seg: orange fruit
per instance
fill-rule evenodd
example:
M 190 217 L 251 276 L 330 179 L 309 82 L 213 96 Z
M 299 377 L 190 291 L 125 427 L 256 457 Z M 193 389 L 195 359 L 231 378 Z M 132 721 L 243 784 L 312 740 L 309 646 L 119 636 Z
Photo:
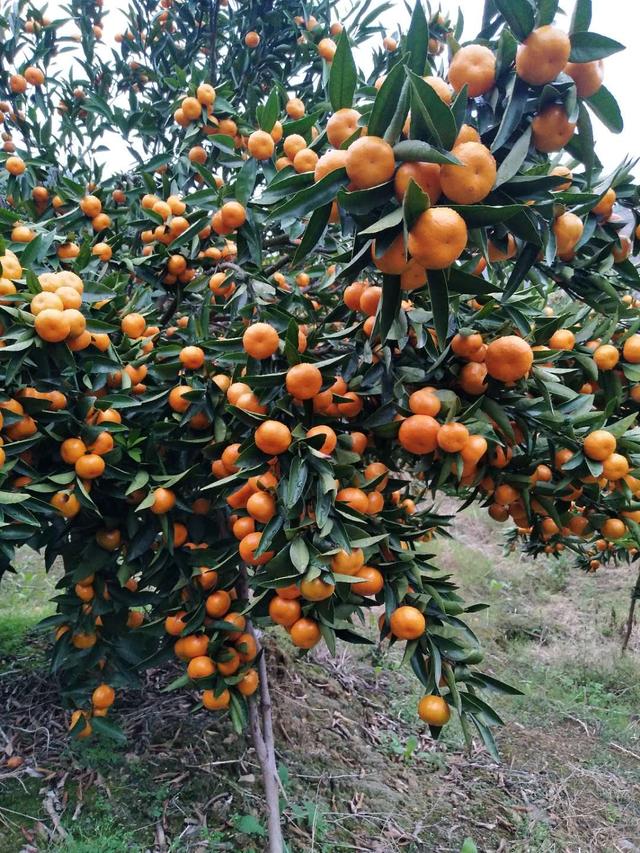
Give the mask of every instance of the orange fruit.
M 268 609 L 269 615 L 274 623 L 289 628 L 301 617 L 301 604 L 296 600 L 287 600 L 276 594 L 271 600 Z
M 374 265 L 382 272 L 392 275 L 399 275 L 406 269 L 408 262 L 403 232 L 396 236 L 392 242 L 383 252 L 379 254 L 376 240 L 371 244 L 371 254 Z M 362 299 L 370 288 L 370 286 L 363 288 L 359 307 L 362 308 Z M 378 287 L 376 292 L 381 293 L 381 288 Z
M 172 490 L 162 487 L 158 487 L 153 491 L 154 501 L 150 508 L 150 510 L 153 514 L 160 515 L 167 513 L 175 506 L 176 500 L 175 494 Z
M 382 589 L 384 585 L 384 578 L 381 572 L 376 568 L 369 566 L 363 566 L 357 573 L 357 577 L 363 580 L 352 584 L 352 590 L 358 594 L 364 596 L 369 596 L 378 594 Z
M 110 707 L 115 700 L 115 690 L 109 685 L 103 683 L 94 689 L 92 696 L 92 705 L 96 708 L 102 709 Z
M 89 480 L 95 479 L 101 476 L 105 469 L 105 463 L 101 456 L 93 453 L 89 453 L 76 460 L 75 465 L 75 471 L 78 477 L 82 479 Z
M 224 616 L 229 611 L 231 604 L 231 598 L 229 594 L 226 590 L 217 590 L 209 595 L 205 602 L 205 608 L 208 616 L 219 619 Z
M 260 130 L 256 130 L 248 137 L 247 147 L 251 156 L 259 160 L 267 160 L 271 158 L 275 149 L 275 143 L 270 134 L 265 131 Z
M 461 165 L 444 164 L 440 170 L 440 181 L 443 192 L 450 200 L 459 204 L 472 204 L 482 201 L 491 190 L 495 182 L 497 170 L 495 159 L 487 147 L 478 142 L 465 142 L 453 148 L 452 154 L 460 161 Z
M 85 454 L 87 450 L 86 446 L 82 440 L 78 438 L 69 438 L 62 442 L 60 449 L 60 454 L 64 462 L 68 464 L 74 464 L 79 458 Z
M 268 523 L 276 513 L 276 506 L 274 498 L 268 492 L 258 491 L 253 494 L 248 498 L 246 506 L 247 512 L 257 521 L 264 524 Z
M 456 453 L 461 451 L 467 443 L 469 439 L 469 431 L 463 424 L 452 421 L 441 426 L 437 433 L 436 439 L 439 447 L 446 452 L 452 453 Z
M 167 616 L 164 622 L 165 631 L 172 636 L 179 636 L 187 625 L 184 618 L 187 615 L 185 611 L 180 611 L 175 614 Z
M 570 256 L 583 233 L 584 227 L 583 223 L 579 216 L 571 212 L 565 212 L 555 219 L 553 225 L 553 229 L 556 239 L 556 248 L 558 254 L 562 260 Z
M 411 255 L 427 269 L 442 269 L 451 265 L 460 255 L 466 246 L 467 242 L 467 227 L 461 216 L 455 211 L 446 207 L 431 207 L 420 215 L 409 233 L 408 242 L 408 249 Z
M 625 341 L 623 347 L 623 356 L 626 361 L 633 364 L 637 364 L 640 363 L 640 334 L 636 333 L 628 337 Z
M 494 378 L 504 382 L 513 382 L 525 377 L 528 373 L 533 363 L 533 353 L 531 347 L 527 342 L 516 336 L 511 335 L 498 338 L 489 344 L 487 349 L 485 363 L 488 374 Z
M 550 104 L 534 117 L 531 125 L 532 129 L 533 142 L 536 149 L 544 153 L 559 151 L 564 148 L 572 137 L 576 126 L 574 122 L 570 122 L 563 106 L 556 104 Z
M 366 493 L 358 488 L 348 487 L 339 490 L 336 495 L 336 502 L 344 503 L 352 509 L 361 513 L 367 513 L 368 507 L 368 501 Z
M 259 685 L 259 679 L 257 671 L 254 669 L 250 669 L 236 685 L 237 688 L 240 693 L 245 696 L 249 696 L 256 692 Z
M 209 677 L 215 674 L 216 670 L 216 665 L 210 657 L 204 655 L 191 658 L 187 667 L 187 675 L 193 680 Z
M 259 556 L 255 556 L 255 551 L 259 548 L 262 532 L 252 532 L 245 536 L 239 543 L 239 553 L 242 560 L 250 565 L 262 565 L 268 562 L 274 555 L 275 551 L 267 551 Z
M 354 109 L 350 108 L 343 108 L 336 111 L 328 120 L 326 124 L 326 133 L 328 141 L 333 148 L 337 149 L 358 130 L 358 122 L 361 117 L 359 113 Z
M 307 438 L 310 438 L 317 435 L 323 435 L 325 438 L 323 444 L 318 449 L 320 453 L 330 454 L 335 448 L 337 444 L 337 437 L 335 431 L 330 427 L 326 425 L 319 425 L 309 429 L 306 434 Z
M 441 403 L 438 397 L 429 388 L 424 388 L 412 393 L 409 398 L 409 408 L 414 414 L 427 415 L 435 417 L 441 409 Z
M 283 453 L 289 448 L 292 440 L 291 432 L 287 426 L 277 421 L 271 420 L 267 420 L 262 423 L 255 432 L 255 442 L 257 447 L 265 453 L 271 456 Z
M 209 710 L 222 710 L 228 708 L 231 700 L 229 689 L 225 689 L 218 695 L 216 695 L 213 690 L 205 690 L 200 697 L 204 707 Z
M 199 346 L 186 346 L 179 352 L 179 360 L 184 367 L 188 369 L 198 369 L 203 366 L 205 359 L 204 351 Z
M 393 149 L 385 140 L 376 136 L 363 136 L 351 144 L 347 151 L 346 166 L 348 177 L 356 189 L 366 189 L 387 182 L 393 177 L 395 169 L 395 159 Z
M 449 81 L 457 93 L 466 85 L 468 86 L 468 96 L 474 98 L 486 93 L 495 85 L 495 79 L 496 57 L 489 48 L 481 45 L 474 44 L 463 47 L 456 52 L 450 65 L 448 75 Z
M 437 446 L 437 436 L 441 426 L 432 416 L 419 414 L 415 414 L 402 421 L 398 435 L 398 441 L 404 449 L 414 454 L 427 454 L 433 452 Z
M 603 475 L 607 480 L 616 481 L 622 479 L 628 475 L 630 468 L 628 460 L 620 454 L 613 452 L 603 460 Z
M 417 162 L 403 162 L 396 172 L 394 179 L 394 190 L 397 199 L 402 202 L 408 186 L 411 179 L 427 194 L 432 205 L 436 204 L 441 194 L 441 183 L 440 178 L 441 168 L 438 164 L 417 161 Z
M 532 31 L 525 40 L 518 48 L 516 56 L 516 71 L 519 77 L 531 85 L 538 86 L 552 82 L 565 67 L 568 61 L 571 50 L 571 43 L 568 35 L 559 29 L 550 25 L 545 25 Z
M 328 174 L 338 169 L 346 166 L 347 156 L 347 150 L 336 149 L 338 150 L 329 150 L 322 155 L 316 163 L 314 170 L 314 179 L 316 182 L 320 180 Z M 285 143 L 292 137 L 287 137 Z
M 185 413 L 191 404 L 191 400 L 187 399 L 184 395 L 194 390 L 190 385 L 178 385 L 171 389 L 168 398 L 168 402 L 171 409 L 176 412 L 181 413 Z
M 243 347 L 246 353 L 254 358 L 262 360 L 271 356 L 277 351 L 280 340 L 277 332 L 272 326 L 267 323 L 255 323 L 247 328 L 243 335 Z
M 450 709 L 445 699 L 437 695 L 425 695 L 420 700 L 418 704 L 418 714 L 420 719 L 431 726 L 438 727 L 444 726 L 450 720 Z
M 602 59 L 582 63 L 568 62 L 563 71 L 575 81 L 578 96 L 582 98 L 588 98 L 595 94 L 602 87 L 604 76 L 604 64 Z
M 321 633 L 317 623 L 309 618 L 302 617 L 293 624 L 290 629 L 290 636 L 294 645 L 300 648 L 309 649 L 316 645 L 321 640 Z
M 619 360 L 619 353 L 615 346 L 609 344 L 605 344 L 597 347 L 593 353 L 593 357 L 596 364 L 601 371 L 605 371 L 612 370 L 617 364 Z
M 70 323 L 68 319 L 61 310 L 53 308 L 46 308 L 39 312 L 35 318 L 35 330 L 39 337 L 48 342 L 54 343 L 63 341 L 69 336 L 71 329 Z
M 622 538 L 626 533 L 626 526 L 622 520 L 617 518 L 609 518 L 604 523 L 601 529 L 601 532 L 604 537 L 609 540 Z
M 341 550 L 331 558 L 331 569 L 334 574 L 342 574 L 356 576 L 358 572 L 364 565 L 364 554 L 362 549 L 356 548 L 351 553 Z
M 394 610 L 391 615 L 389 622 L 391 631 L 396 638 L 404 640 L 411 640 L 419 638 L 424 634 L 426 627 L 426 621 L 424 615 L 415 607 L 407 605 L 402 605 Z
M 616 449 L 617 442 L 615 437 L 608 431 L 604 429 L 599 429 L 590 433 L 585 437 L 583 447 L 585 455 L 589 458 L 598 461 L 603 461 L 613 453 Z
M 312 399 L 320 392 L 323 380 L 320 370 L 314 365 L 307 363 L 301 363 L 291 367 L 287 372 L 285 381 L 287 390 L 293 397 L 299 400 L 305 400 Z
M 550 338 L 548 344 L 551 349 L 564 350 L 573 350 L 575 343 L 575 335 L 569 329 L 557 329 Z

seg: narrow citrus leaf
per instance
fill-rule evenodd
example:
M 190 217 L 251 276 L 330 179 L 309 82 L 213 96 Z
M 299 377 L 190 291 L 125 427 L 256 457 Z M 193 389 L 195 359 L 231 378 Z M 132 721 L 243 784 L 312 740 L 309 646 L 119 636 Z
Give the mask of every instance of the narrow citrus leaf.
M 581 63 L 602 59 L 625 49 L 622 44 L 606 36 L 591 32 L 575 32 L 570 35 L 571 43 L 571 48 L 570 61 Z
M 597 117 L 608 129 L 617 134 L 622 132 L 624 124 L 621 112 L 617 102 L 609 90 L 606 87 L 602 86 L 597 92 L 586 100 L 587 103 Z
M 448 332 L 449 318 L 449 310 L 448 277 L 446 271 L 440 270 L 428 270 L 428 286 L 430 297 L 435 329 L 440 349 L 444 348 Z
M 330 202 L 320 207 L 316 208 L 310 219 L 301 241 L 297 248 L 292 260 L 292 264 L 296 264 L 310 254 L 322 237 L 328 224 L 332 207 L 332 203 Z
M 523 42 L 535 27 L 535 10 L 529 0 L 494 0 L 495 5 L 516 37 Z
M 402 91 L 406 75 L 406 66 L 398 62 L 388 74 L 377 94 L 368 122 L 368 134 L 375 136 L 383 136 L 387 129 L 395 113 Z
M 416 0 L 406 40 L 407 64 L 408 68 L 417 74 L 424 75 L 427 62 L 427 56 L 429 37 L 429 27 L 422 4 L 422 0 Z
M 349 43 L 347 32 L 344 28 L 338 40 L 337 47 L 331 66 L 328 87 L 329 100 L 334 111 L 352 106 L 357 83 L 357 71 Z

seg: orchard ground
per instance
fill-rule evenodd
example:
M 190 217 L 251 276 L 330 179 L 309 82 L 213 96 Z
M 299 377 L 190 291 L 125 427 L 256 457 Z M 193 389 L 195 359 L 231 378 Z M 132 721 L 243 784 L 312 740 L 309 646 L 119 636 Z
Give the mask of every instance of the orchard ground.
M 268 644 L 276 715 L 276 739 L 285 797 L 284 826 L 292 851 L 458 851 L 469 836 L 480 850 L 543 851 L 566 849 L 586 851 L 635 850 L 640 833 L 640 631 L 637 627 L 626 657 L 619 654 L 632 577 L 629 567 L 611 567 L 585 578 L 562 561 L 543 562 L 501 553 L 498 527 L 476 512 L 453 526 L 456 540 L 435 542 L 441 565 L 491 609 L 476 615 L 474 625 L 487 649 L 488 668 L 526 691 L 516 699 L 497 697 L 497 708 L 507 722 L 496 738 L 504 761 L 498 766 L 481 750 L 467 757 L 455 722 L 437 746 L 416 723 L 417 686 L 409 670 L 395 670 L 399 660 L 370 647 L 341 647 L 335 660 L 321 646 L 295 667 L 290 665 L 294 652 L 281 638 Z M 21 555 L 21 584 L 6 578 L 0 610 L 0 744 L 26 760 L 20 771 L 0 770 L 0 832 L 3 852 L 111 853 L 147 851 L 262 850 L 264 829 L 259 769 L 253 752 L 215 715 L 187 713 L 192 704 L 188 695 L 160 692 L 173 675 L 165 669 L 150 672 L 144 690 L 120 697 L 117 714 L 129 739 L 126 745 L 69 742 L 64 714 L 45 675 L 45 637 L 33 633 L 34 623 L 47 613 L 55 579 L 44 575 L 40 562 L 25 550 Z

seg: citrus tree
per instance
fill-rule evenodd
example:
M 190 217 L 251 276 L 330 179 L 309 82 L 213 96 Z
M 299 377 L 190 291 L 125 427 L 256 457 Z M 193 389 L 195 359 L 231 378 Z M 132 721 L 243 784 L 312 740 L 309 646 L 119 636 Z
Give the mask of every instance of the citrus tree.
M 297 648 L 371 641 L 366 625 L 377 620 L 380 641 L 399 645 L 425 691 L 417 711 L 436 737 L 455 710 L 469 742 L 474 728 L 493 755 L 497 753 L 490 727 L 500 722 L 484 691 L 518 692 L 480 668 L 483 652 L 463 616 L 478 609 L 432 561 L 430 541 L 448 525 L 431 507 L 437 493 L 484 505 L 494 520 L 515 522 L 510 537 L 533 555 L 571 550 L 581 568 L 592 571 L 608 559 L 633 560 L 640 542 L 640 433 L 635 426 L 640 384 L 640 317 L 634 291 L 639 277 L 631 258 L 638 198 L 628 162 L 606 175 L 594 151 L 591 113 L 617 133 L 623 126 L 615 100 L 603 84 L 603 60 L 622 46 L 590 30 L 590 1 L 579 0 L 572 21 L 556 20 L 557 2 L 486 0 L 482 33 L 463 43 L 462 24 L 415 4 L 408 31 L 383 37 L 375 23 L 383 8 L 363 2 L 338 21 L 329 3 L 235 2 L 132 3 L 126 29 L 109 49 L 103 42 L 102 8 L 73 1 L 68 19 L 51 21 L 33 7 L 16 6 L 1 22 L 3 154 L 0 263 L 0 571 L 12 570 L 16 544 L 44 550 L 47 567 L 61 560 L 51 667 L 71 712 L 72 735 L 123 737 L 107 715 L 119 691 L 137 683 L 141 670 L 178 656 L 185 670 L 167 689 L 190 689 L 207 711 L 228 711 L 238 731 L 249 725 L 263 770 L 272 850 L 282 849 L 267 667 L 255 626 L 281 625 Z

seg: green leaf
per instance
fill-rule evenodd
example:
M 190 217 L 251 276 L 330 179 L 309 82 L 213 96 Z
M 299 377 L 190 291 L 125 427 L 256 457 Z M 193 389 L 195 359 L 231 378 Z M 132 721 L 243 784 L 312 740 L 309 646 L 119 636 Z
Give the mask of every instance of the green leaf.
M 236 820 L 235 829 L 240 833 L 248 835 L 255 835 L 261 837 L 265 837 L 267 833 L 264 827 L 255 816 L 248 814 L 240 817 Z
M 512 269 L 502 297 L 502 301 L 506 302 L 511 298 L 518 288 L 535 262 L 541 249 L 538 245 L 530 243 L 526 243 L 520 252 Z
M 448 278 L 446 272 L 442 270 L 428 270 L 428 286 L 430 297 L 435 329 L 441 350 L 445 345 L 448 332 L 449 318 L 449 309 Z
M 310 558 L 309 551 L 306 542 L 300 535 L 292 541 L 289 552 L 291 561 L 299 573 L 304 573 L 308 567 Z
M 364 236 L 373 234 L 377 234 L 390 229 L 394 228 L 402 222 L 403 218 L 403 209 L 399 206 L 365 229 L 360 232 L 360 236 Z
M 382 137 L 386 131 L 396 111 L 401 95 L 406 75 L 406 67 L 399 62 L 392 69 L 387 76 L 377 94 L 369 117 L 368 130 L 369 135 Z
M 328 224 L 333 203 L 329 202 L 315 210 L 310 219 L 301 241 L 297 248 L 292 260 L 292 264 L 295 265 L 311 253 L 322 237 Z
M 582 102 L 579 107 L 579 112 L 577 124 L 578 135 L 573 137 L 579 148 L 578 157 L 584 165 L 585 169 L 585 176 L 587 180 L 587 187 L 591 187 L 591 176 L 594 164 L 595 149 L 592 124 L 588 112 Z
M 464 839 L 460 852 L 461 853 L 478 853 L 478 849 L 476 845 L 470 837 Z
M 394 146 L 394 154 L 397 161 L 412 162 L 426 162 L 442 164 L 460 165 L 460 161 L 453 155 L 420 140 L 403 140 Z
M 583 31 L 588 31 L 591 23 L 592 11 L 592 0 L 576 0 L 570 24 L 570 34 Z
M 271 91 L 268 98 L 262 109 L 260 117 L 260 128 L 269 133 L 273 128 L 278 118 L 280 107 L 280 101 L 277 87 L 274 87 Z
M 494 0 L 494 4 L 499 11 L 514 34 L 520 41 L 524 41 L 534 28 L 535 24 L 535 11 L 529 0 Z
M 270 220 L 287 217 L 292 218 L 302 217 L 319 207 L 330 203 L 334 200 L 339 189 L 347 184 L 347 178 L 346 169 L 340 168 L 329 173 L 318 182 L 296 193 L 293 197 L 286 199 L 272 210 L 269 215 Z
M 257 160 L 254 158 L 249 158 L 243 165 L 238 174 L 235 184 L 235 196 L 236 200 L 246 207 L 254 189 L 257 175 Z
M 477 204 L 475 205 L 450 205 L 451 209 L 456 210 L 463 218 L 469 228 L 474 228 L 504 222 L 527 209 L 522 205 L 485 205 Z
M 337 47 L 331 66 L 328 85 L 329 100 L 334 111 L 352 106 L 357 83 L 357 71 L 351 50 L 346 29 L 343 29 L 338 40 Z
M 114 723 L 103 717 L 97 717 L 93 716 L 91 720 L 91 724 L 94 731 L 111 739 L 120 744 L 126 744 L 127 738 L 121 729 Z
M 383 344 L 386 340 L 388 335 L 398 314 L 401 296 L 400 277 L 395 275 L 385 275 L 383 277 L 383 283 L 379 322 L 380 324 L 380 335 Z
M 457 129 L 455 119 L 448 105 L 444 103 L 434 89 L 419 76 L 409 71 L 412 90 L 412 111 L 418 109 L 422 119 L 427 127 L 434 143 L 446 149 L 450 149 L 454 144 L 457 134 Z
M 410 99 L 410 90 L 409 81 L 405 80 L 403 85 L 398 103 L 396 109 L 383 137 L 385 141 L 392 145 L 397 142 L 401 134 L 409 113 Z
M 507 105 L 503 114 L 499 129 L 491 145 L 491 151 L 494 152 L 498 150 L 507 142 L 509 138 L 519 125 L 524 113 L 529 93 L 529 86 L 517 76 L 513 80 L 510 90 L 508 88 L 508 98 Z
M 602 85 L 599 90 L 593 95 L 589 97 L 586 101 L 589 106 L 602 123 L 612 132 L 617 134 L 623 131 L 624 124 L 619 105 L 609 90 Z
M 403 201 L 403 216 L 407 232 L 411 230 L 419 216 L 430 207 L 430 201 L 429 197 L 415 181 L 411 177 Z
M 500 288 L 499 285 L 480 276 L 469 273 L 456 267 L 451 267 L 449 271 L 448 284 L 449 293 L 477 295 L 485 295 L 499 292 Z
M 583 63 L 605 58 L 609 56 L 625 49 L 624 45 L 606 36 L 592 32 L 583 31 L 572 33 L 570 37 L 571 43 L 571 48 L 570 61 L 579 63 Z
M 429 36 L 429 27 L 422 4 L 422 0 L 416 0 L 407 34 L 406 41 L 407 65 L 410 70 L 421 76 L 425 74 L 425 69 L 427 65 L 427 59 Z
M 530 125 L 522 135 L 511 147 L 507 155 L 498 168 L 495 185 L 497 187 L 513 178 L 519 171 L 527 156 L 530 146 L 532 131 Z
M 21 503 L 29 500 L 29 495 L 21 493 L 16 493 L 10 492 L 0 491 L 0 506 L 4 505 L 15 504 Z
M 538 14 L 537 19 L 537 26 L 549 25 L 552 24 L 558 11 L 559 4 L 559 0 L 539 0 Z

